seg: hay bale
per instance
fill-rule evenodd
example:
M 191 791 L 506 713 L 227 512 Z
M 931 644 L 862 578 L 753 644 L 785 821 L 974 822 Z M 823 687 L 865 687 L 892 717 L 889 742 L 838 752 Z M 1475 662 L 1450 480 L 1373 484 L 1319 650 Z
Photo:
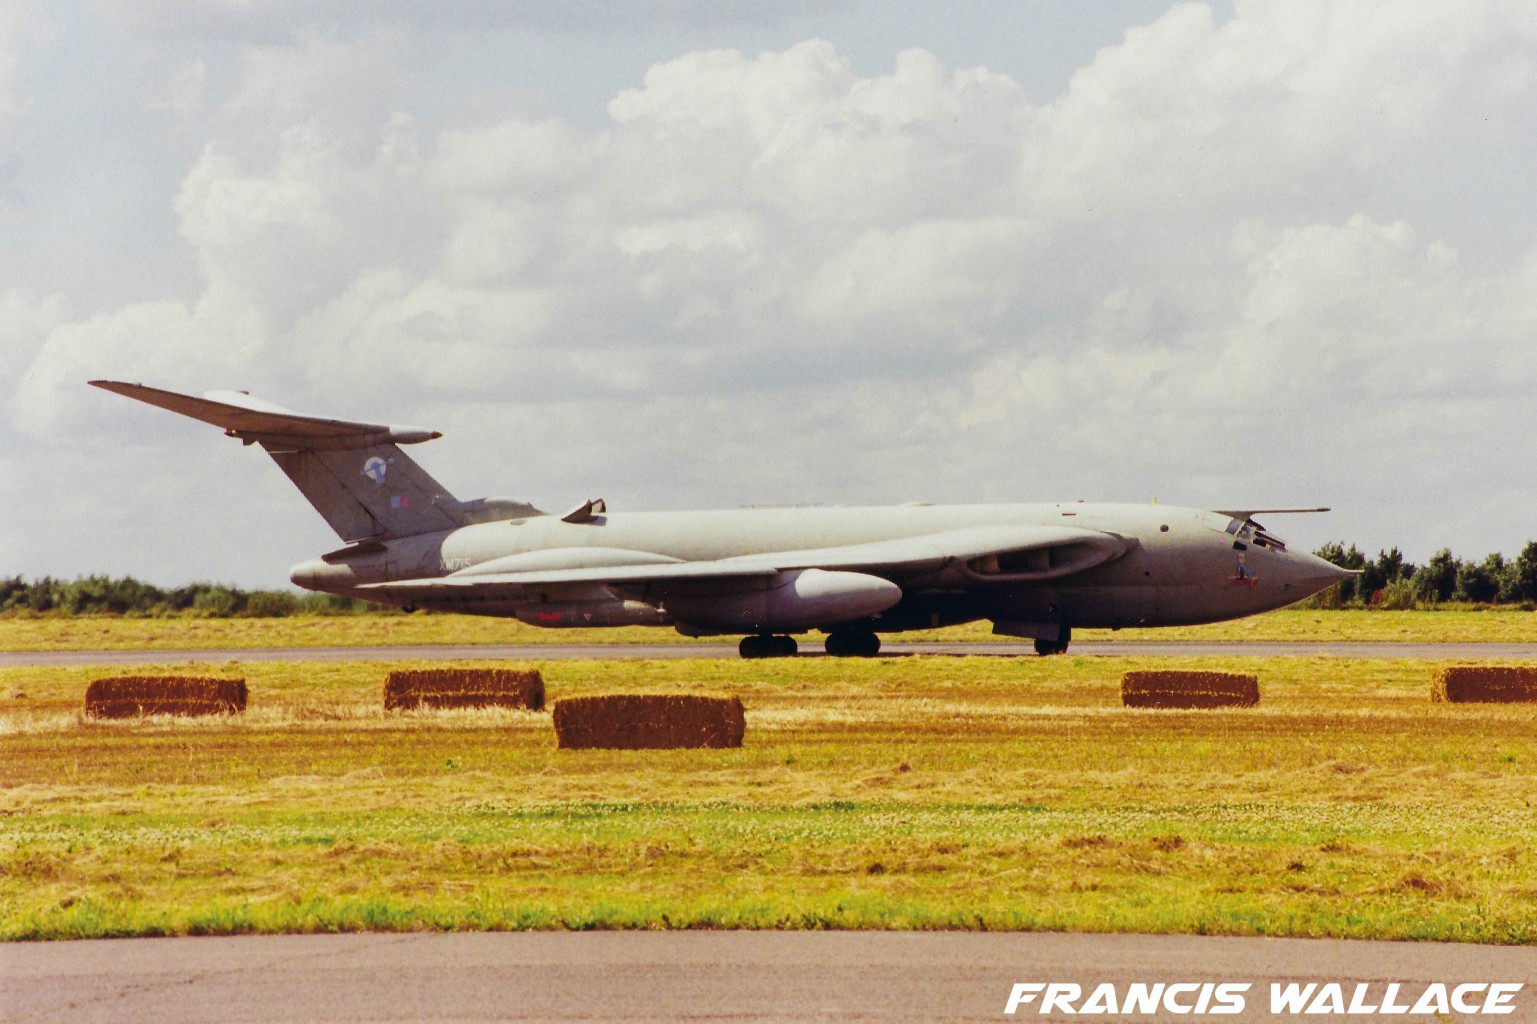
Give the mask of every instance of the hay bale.
M 480 667 L 390 671 L 383 690 L 385 711 L 414 709 L 423 706 L 436 709 L 459 708 L 507 707 L 539 710 L 544 707 L 545 698 L 543 678 L 537 669 L 516 669 Z
M 1237 673 L 1168 670 L 1164 671 L 1128 671 L 1122 678 L 1122 702 L 1126 707 L 1177 708 L 1247 707 L 1259 704 L 1257 676 Z
M 85 715 L 98 718 L 125 718 L 156 714 L 195 716 L 242 713 L 248 699 L 245 679 L 184 676 L 124 676 L 95 679 L 88 686 L 85 698 Z
M 1432 671 L 1430 699 L 1434 702 L 1485 702 L 1508 703 L 1537 701 L 1537 667 L 1515 666 L 1449 666 Z
M 570 698 L 554 702 L 553 719 L 560 749 L 652 749 L 741 747 L 745 733 L 744 709 L 740 698 L 668 694 L 658 695 L 617 694 L 601 696 Z

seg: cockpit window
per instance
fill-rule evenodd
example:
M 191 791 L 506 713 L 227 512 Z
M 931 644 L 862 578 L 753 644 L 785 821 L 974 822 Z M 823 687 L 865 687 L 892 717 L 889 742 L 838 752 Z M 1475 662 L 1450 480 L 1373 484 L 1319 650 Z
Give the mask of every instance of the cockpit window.
M 1269 534 L 1257 523 L 1253 523 L 1254 531 L 1253 543 L 1257 546 L 1271 549 L 1278 552 L 1286 551 L 1286 545 L 1279 539 Z
M 1286 551 L 1286 545 L 1279 539 L 1265 531 L 1264 527 L 1254 521 L 1210 512 L 1204 518 L 1205 523 L 1211 528 L 1228 534 L 1233 538 L 1235 547 L 1241 550 L 1251 543 L 1256 546 L 1282 552 Z

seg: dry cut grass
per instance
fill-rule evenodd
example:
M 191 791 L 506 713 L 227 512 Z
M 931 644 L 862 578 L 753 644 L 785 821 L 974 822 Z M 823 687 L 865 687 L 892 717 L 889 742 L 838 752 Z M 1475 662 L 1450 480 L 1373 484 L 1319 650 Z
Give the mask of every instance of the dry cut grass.
M 606 694 L 739 694 L 748 728 L 742 747 L 710 750 L 560 750 L 549 713 L 500 708 L 384 713 L 378 687 L 386 670 L 431 667 L 425 663 L 245 663 L 220 669 L 249 679 L 249 705 L 243 716 L 98 720 L 82 716 L 82 693 L 101 668 L 0 670 L 0 938 L 376 929 L 753 927 L 1006 928 L 1288 935 L 1537 943 L 1537 704 L 1434 704 L 1426 698 L 1427 662 L 1312 658 L 1082 659 L 911 657 L 862 660 L 551 661 L 542 667 L 551 700 Z M 1263 675 L 1264 706 L 1151 714 L 1119 705 L 1121 673 L 1154 667 Z

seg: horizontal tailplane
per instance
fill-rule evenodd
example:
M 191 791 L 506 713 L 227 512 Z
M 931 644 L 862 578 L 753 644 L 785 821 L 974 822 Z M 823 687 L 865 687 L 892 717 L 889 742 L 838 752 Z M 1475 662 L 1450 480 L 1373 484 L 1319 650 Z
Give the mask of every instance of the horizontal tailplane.
M 301 415 L 241 392 L 219 391 L 197 397 L 131 383 L 91 380 L 95 386 L 223 428 L 227 435 L 264 448 L 338 535 L 346 541 L 399 537 L 451 529 L 488 518 L 482 502 L 461 503 L 398 446 L 440 438 L 440 432 L 417 428 Z M 540 514 L 530 506 L 500 501 L 495 508 L 506 516 Z

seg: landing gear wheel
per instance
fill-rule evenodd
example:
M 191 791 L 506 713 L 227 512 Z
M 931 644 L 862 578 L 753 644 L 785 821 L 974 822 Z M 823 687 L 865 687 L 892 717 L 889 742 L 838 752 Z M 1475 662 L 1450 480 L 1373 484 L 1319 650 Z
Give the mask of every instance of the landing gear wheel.
M 1071 629 L 1064 624 L 1060 629 L 1059 638 L 1055 640 L 1036 639 L 1033 644 L 1037 655 L 1046 656 L 1064 654 L 1068 649 L 1071 638 Z
M 856 630 L 830 632 L 823 644 L 827 654 L 837 657 L 872 657 L 878 654 L 880 647 L 879 636 L 872 631 Z
M 752 659 L 794 656 L 799 648 L 793 637 L 759 634 L 744 637 L 739 643 L 739 656 L 745 659 Z

